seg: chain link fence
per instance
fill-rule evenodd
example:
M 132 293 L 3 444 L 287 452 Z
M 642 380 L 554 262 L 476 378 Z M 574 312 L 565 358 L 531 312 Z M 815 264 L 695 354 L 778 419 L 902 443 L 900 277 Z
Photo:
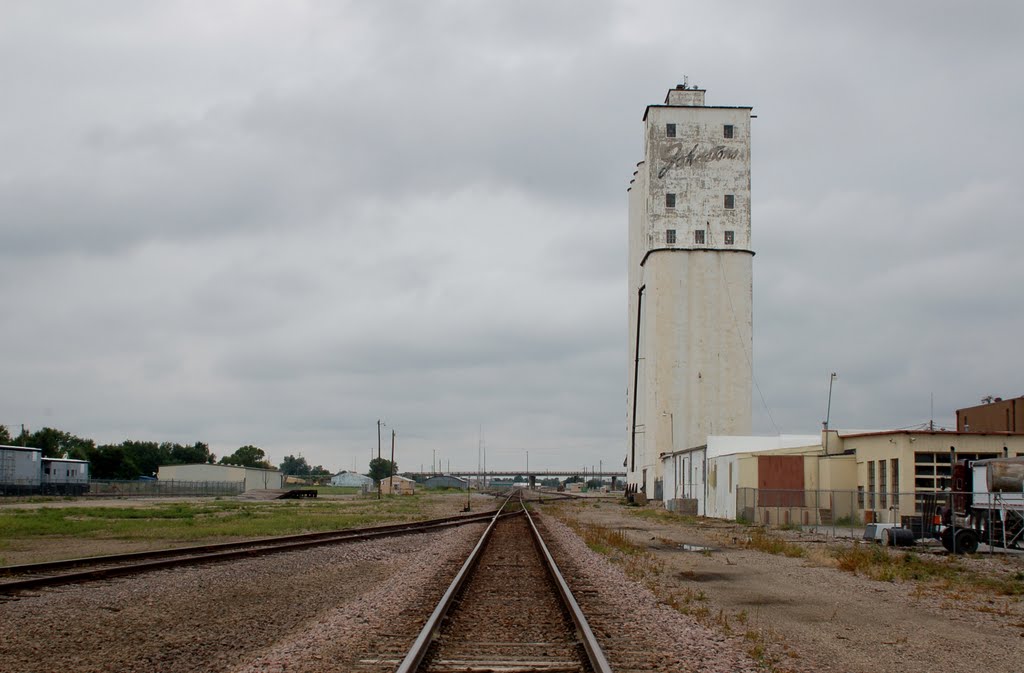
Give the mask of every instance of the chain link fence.
M 973 551 L 985 544 L 990 552 L 997 548 L 1024 549 L 1024 493 L 954 492 L 907 492 L 827 490 L 800 490 L 737 488 L 736 516 L 739 521 L 785 528 L 811 528 L 839 537 L 863 538 L 870 525 L 879 540 L 895 539 L 897 535 L 884 532 L 894 526 L 910 531 L 914 540 L 937 539 L 950 551 Z
M 155 480 L 90 480 L 87 496 L 95 497 L 194 496 L 231 496 L 243 494 L 245 488 L 245 482 Z

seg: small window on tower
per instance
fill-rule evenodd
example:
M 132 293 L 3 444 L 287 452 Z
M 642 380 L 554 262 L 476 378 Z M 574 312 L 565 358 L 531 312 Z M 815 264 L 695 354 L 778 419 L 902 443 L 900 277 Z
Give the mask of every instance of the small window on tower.
M 703 229 L 694 231 L 694 244 L 705 244 L 705 231 Z
M 666 208 L 675 208 L 676 204 L 676 194 L 672 193 L 666 193 L 665 198 L 665 202 Z
M 666 232 L 666 244 L 672 245 L 676 243 L 676 229 L 667 229 Z
M 724 196 L 724 207 L 727 209 L 733 209 L 734 207 L 735 199 L 734 195 L 728 194 Z
M 672 123 L 668 123 L 670 124 L 666 124 L 666 137 L 672 138 L 676 137 L 676 124 Z
M 726 230 L 724 233 L 724 243 L 727 245 L 734 245 L 734 231 Z
M 729 139 L 734 137 L 734 125 L 724 125 L 723 129 L 724 137 L 725 138 Z

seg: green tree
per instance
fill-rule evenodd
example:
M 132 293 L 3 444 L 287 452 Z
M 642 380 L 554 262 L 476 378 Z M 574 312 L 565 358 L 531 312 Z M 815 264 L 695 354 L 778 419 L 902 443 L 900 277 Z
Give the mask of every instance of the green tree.
M 95 443 L 90 439 L 84 439 L 67 432 L 47 427 L 33 433 L 24 432 L 16 439 L 17 445 L 42 449 L 44 457 L 60 458 L 66 453 L 69 457 L 77 459 L 86 459 L 90 452 L 95 450 Z
M 90 463 L 90 476 L 95 479 L 128 480 L 136 479 L 140 474 L 140 470 L 127 454 L 123 443 L 114 445 L 101 445 L 92 451 L 87 459 Z
M 173 445 L 170 451 L 169 464 L 185 464 L 208 463 L 213 464 L 216 460 L 215 454 L 211 453 L 208 444 L 201 442 L 197 442 L 191 446 L 185 446 L 177 444 Z M 226 462 L 223 459 L 221 463 Z
M 160 465 L 165 464 L 169 461 L 171 445 L 167 443 L 159 444 L 157 442 L 125 440 L 121 445 L 125 459 L 133 466 L 135 473 L 128 478 L 136 478 L 140 476 L 155 476 Z
M 223 457 L 219 462 L 222 464 L 228 464 L 239 465 L 247 467 L 271 469 L 271 465 L 266 459 L 266 454 L 261 448 L 251 445 L 247 445 L 239 448 L 235 452 L 228 456 Z
M 284 459 L 279 468 L 283 475 L 308 476 L 312 473 L 311 468 L 305 458 L 301 456 L 288 455 Z
M 8 445 L 12 445 L 13 439 L 9 432 L 8 428 L 4 425 L 0 425 L 0 444 Z
M 317 465 L 312 467 L 310 472 L 311 476 L 329 476 L 334 474 L 322 465 Z
M 369 471 L 368 476 L 376 481 L 381 480 L 398 473 L 398 463 L 382 458 L 372 458 L 369 464 Z

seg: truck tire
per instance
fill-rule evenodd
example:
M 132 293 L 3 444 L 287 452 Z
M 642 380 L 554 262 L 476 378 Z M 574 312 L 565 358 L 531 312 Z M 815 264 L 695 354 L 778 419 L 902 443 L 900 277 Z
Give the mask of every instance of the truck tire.
M 977 533 L 971 529 L 962 529 L 957 531 L 954 540 L 954 553 L 972 554 L 977 552 L 979 544 L 979 539 Z
M 945 528 L 940 535 L 940 541 L 947 552 L 954 553 L 953 528 Z

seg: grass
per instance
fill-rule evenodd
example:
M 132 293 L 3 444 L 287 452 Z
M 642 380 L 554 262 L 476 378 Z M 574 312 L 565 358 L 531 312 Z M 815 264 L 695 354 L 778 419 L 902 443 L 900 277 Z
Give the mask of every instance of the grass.
M 302 488 L 310 488 L 315 489 L 318 493 L 318 495 L 356 495 L 360 493 L 361 489 L 357 487 L 329 486 L 313 486 L 309 487 L 299 487 Z
M 659 509 L 631 509 L 626 511 L 631 515 L 642 519 L 663 521 L 675 523 L 697 523 L 697 518 L 692 516 L 676 514 L 667 510 Z
M 793 558 L 801 558 L 807 555 L 806 549 L 800 545 L 792 543 L 763 531 L 752 531 L 744 545 L 745 547 L 776 555 L 780 555 Z
M 961 558 L 954 556 L 927 559 L 912 551 L 896 552 L 877 544 L 853 544 L 833 551 L 834 556 L 840 569 L 881 581 L 915 581 L 935 584 L 944 589 L 973 589 L 996 595 L 1017 597 L 1024 595 L 1024 570 L 1000 577 L 975 572 L 966 566 Z
M 131 540 L 192 540 L 223 537 L 256 537 L 356 527 L 421 518 L 417 495 L 377 499 L 365 499 L 341 502 L 321 501 L 279 501 L 257 502 L 215 501 L 188 503 L 162 503 L 147 507 L 57 507 L 34 509 L 0 510 L 0 540 L 52 537 Z
M 664 564 L 642 546 L 634 543 L 621 530 L 609 528 L 594 524 L 585 524 L 574 518 L 564 518 L 563 520 L 585 543 L 592 550 L 608 557 L 614 562 L 620 564 L 629 577 L 654 589 L 657 583 L 656 578 L 664 571 Z

